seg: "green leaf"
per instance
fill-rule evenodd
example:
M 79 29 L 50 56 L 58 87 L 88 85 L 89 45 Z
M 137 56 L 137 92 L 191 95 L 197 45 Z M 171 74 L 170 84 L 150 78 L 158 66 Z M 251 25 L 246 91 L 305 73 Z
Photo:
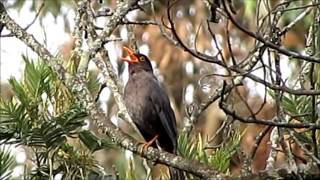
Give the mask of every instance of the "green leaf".
M 41 95 L 44 93 L 50 94 L 51 90 L 50 86 L 50 82 L 52 82 L 51 78 L 53 73 L 48 66 L 41 61 L 40 61 L 36 64 L 29 60 L 27 57 L 23 56 L 23 59 L 26 65 L 25 67 L 24 76 L 24 83 L 27 91 L 30 95 L 33 101 L 36 103 L 41 100 Z
M 10 140 L 15 141 L 17 140 L 13 140 L 18 138 L 18 136 L 23 136 L 27 134 L 30 130 L 31 122 L 26 113 L 25 107 L 14 102 L 13 101 L 13 100 L 9 101 L 5 101 L 1 99 L 0 100 L 0 130 L 1 128 L 0 135 L 0 142 L 5 143 L 5 142 L 9 143 Z
M 28 107 L 29 106 L 31 101 L 28 96 L 23 87 L 15 78 L 10 78 L 9 81 L 9 83 L 15 95 L 20 102 L 26 107 Z
M 241 135 L 237 132 L 235 132 L 231 137 L 226 144 L 224 144 L 210 155 L 208 159 L 209 163 L 221 172 L 227 172 L 230 166 L 230 163 L 231 159 L 236 152 L 236 151 L 240 144 L 242 135 Z
M 98 138 L 97 136 L 96 136 L 90 131 L 85 130 L 85 131 L 80 132 L 79 135 L 80 140 L 84 143 L 89 150 L 93 152 L 103 149 L 107 149 L 114 148 L 116 147 L 114 143 L 111 140 Z
M 186 158 L 191 160 L 196 158 L 197 152 L 196 144 L 187 137 L 189 136 L 185 133 L 181 133 L 178 139 L 178 149 L 179 155 L 180 155 Z
M 11 170 L 15 164 L 15 161 L 13 156 L 11 156 L 10 151 L 4 148 L 5 147 L 0 147 L 0 179 L 3 180 L 9 180 L 11 178 L 11 174 L 12 170 Z

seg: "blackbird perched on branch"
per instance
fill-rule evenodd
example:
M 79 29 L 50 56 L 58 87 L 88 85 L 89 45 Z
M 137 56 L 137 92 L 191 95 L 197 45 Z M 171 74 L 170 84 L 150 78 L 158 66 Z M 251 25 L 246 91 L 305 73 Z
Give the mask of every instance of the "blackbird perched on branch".
M 128 48 L 124 47 L 123 49 L 128 53 L 128 56 L 122 59 L 129 63 L 129 79 L 125 87 L 124 96 L 125 103 L 131 117 L 139 130 L 147 142 L 145 146 L 152 146 L 156 148 L 157 144 L 161 149 L 174 154 L 177 154 L 177 132 L 175 115 L 170 105 L 170 102 L 167 94 L 154 75 L 152 66 L 147 56 L 135 52 Z M 184 179 L 183 171 L 170 167 L 169 168 L 171 179 Z

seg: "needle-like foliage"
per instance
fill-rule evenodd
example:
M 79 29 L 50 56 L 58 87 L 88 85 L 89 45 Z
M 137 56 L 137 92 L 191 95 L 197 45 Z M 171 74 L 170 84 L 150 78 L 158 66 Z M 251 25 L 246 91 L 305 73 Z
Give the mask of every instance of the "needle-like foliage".
M 80 104 L 76 104 L 73 97 L 69 91 L 56 77 L 52 70 L 46 64 L 41 61 L 35 63 L 27 58 L 23 57 L 25 64 L 24 76 L 22 80 L 11 78 L 9 82 L 14 95 L 12 99 L 8 101 L 0 99 L 0 140 L 1 144 L 8 144 L 21 145 L 30 152 L 28 155 L 32 162 L 31 168 L 26 169 L 25 176 L 35 179 L 48 178 L 61 173 L 65 179 L 79 178 L 86 179 L 90 176 L 99 177 L 104 174 L 99 165 L 93 157 L 93 152 L 99 150 L 114 147 L 109 140 L 97 138 L 93 133 L 83 129 L 84 125 L 90 121 L 85 121 L 88 115 Z M 10 174 L 9 168 L 14 163 L 7 152 L 1 149 L 1 173 L 5 176 L 2 178 L 8 178 Z M 94 88 L 97 80 L 92 75 L 89 83 Z
M 1 147 L 0 150 L 0 179 L 3 180 L 8 180 L 12 177 L 11 176 L 12 169 L 15 164 L 14 157 L 11 155 L 9 150 L 3 147 Z

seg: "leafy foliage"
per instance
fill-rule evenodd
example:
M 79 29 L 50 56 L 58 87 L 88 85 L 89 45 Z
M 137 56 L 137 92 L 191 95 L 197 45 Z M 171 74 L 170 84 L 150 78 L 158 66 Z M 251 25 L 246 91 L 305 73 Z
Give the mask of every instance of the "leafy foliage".
M 310 96 L 305 96 L 289 94 L 285 94 L 280 98 L 282 99 L 281 104 L 281 105 L 286 113 L 295 118 L 288 119 L 294 123 L 298 122 L 301 123 L 309 123 L 313 122 L 312 111 L 312 97 Z M 311 144 L 313 143 L 312 139 L 311 134 L 310 132 L 307 132 L 303 133 L 295 133 L 295 135 L 300 141 L 304 143 Z M 269 91 L 269 95 L 270 94 L 272 98 L 275 98 L 275 95 L 273 91 Z
M 236 152 L 240 144 L 241 139 L 241 135 L 237 133 L 235 133 L 229 140 L 228 142 L 224 144 L 219 148 L 215 149 L 215 150 L 209 158 L 209 163 L 211 164 L 217 169 L 222 172 L 227 172 L 230 166 L 230 163 L 231 159 Z
M 114 144 L 112 142 L 105 139 L 101 139 L 97 137 L 90 131 L 89 131 L 86 130 L 79 133 L 79 137 L 84 144 L 85 144 L 87 148 L 93 152 L 103 149 L 112 147 L 115 148 L 116 148 Z
M 195 159 L 208 165 L 212 166 L 216 169 L 221 172 L 227 172 L 230 166 L 230 163 L 231 159 L 236 152 L 240 144 L 241 136 L 240 134 L 236 132 L 229 138 L 218 147 L 213 149 L 213 150 L 208 151 L 204 145 L 205 144 L 206 144 L 202 138 L 200 134 L 199 134 L 197 139 L 191 139 L 186 135 L 188 134 L 181 134 L 179 138 L 178 143 L 179 154 L 184 157 L 188 159 Z M 192 177 L 193 179 L 196 177 Z
M 11 169 L 14 165 L 15 163 L 14 158 L 10 153 L 10 151 L 3 147 L 0 147 L 0 179 L 3 180 L 9 180 L 11 176 Z
M 23 57 L 25 65 L 24 78 L 20 81 L 13 78 L 9 80 L 10 85 L 14 94 L 13 98 L 8 101 L 0 99 L 0 140 L 1 144 L 17 144 L 22 145 L 33 153 L 34 165 L 36 169 L 29 171 L 26 175 L 36 179 L 46 178 L 61 173 L 65 179 L 76 178 L 99 177 L 104 174 L 94 158 L 92 153 L 103 148 L 106 149 L 114 147 L 110 140 L 102 139 L 98 138 L 92 133 L 81 128 L 86 124 L 87 113 L 84 108 L 80 105 L 76 103 L 71 93 L 56 77 L 53 71 L 42 61 L 35 63 L 27 58 Z M 6 164 L 0 171 L 6 171 L 12 165 L 11 160 L 7 154 L 1 151 L 2 161 Z M 91 87 L 96 89 L 94 76 L 91 76 L 90 81 Z
M 282 99 L 282 104 L 284 108 L 287 112 L 290 112 L 293 116 L 298 115 L 305 114 L 305 116 L 303 116 L 300 118 L 299 119 L 303 122 L 312 122 L 311 112 L 310 111 L 312 108 L 311 97 L 309 96 L 297 96 L 290 94 L 287 96 L 283 96 Z

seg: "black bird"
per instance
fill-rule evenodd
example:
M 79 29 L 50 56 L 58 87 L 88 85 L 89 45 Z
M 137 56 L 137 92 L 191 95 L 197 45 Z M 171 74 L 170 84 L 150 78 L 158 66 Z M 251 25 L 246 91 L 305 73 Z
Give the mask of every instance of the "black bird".
M 131 117 L 139 130 L 147 142 L 147 146 L 157 147 L 157 145 L 162 149 L 173 154 L 177 154 L 177 131 L 175 115 L 170 105 L 170 102 L 167 94 L 154 75 L 152 66 L 147 56 L 138 53 L 134 53 L 131 49 L 125 47 L 123 48 L 128 54 L 127 58 L 121 58 L 129 64 L 129 79 L 125 87 L 124 96 L 125 103 Z M 171 179 L 184 179 L 183 172 L 171 167 L 169 169 Z

